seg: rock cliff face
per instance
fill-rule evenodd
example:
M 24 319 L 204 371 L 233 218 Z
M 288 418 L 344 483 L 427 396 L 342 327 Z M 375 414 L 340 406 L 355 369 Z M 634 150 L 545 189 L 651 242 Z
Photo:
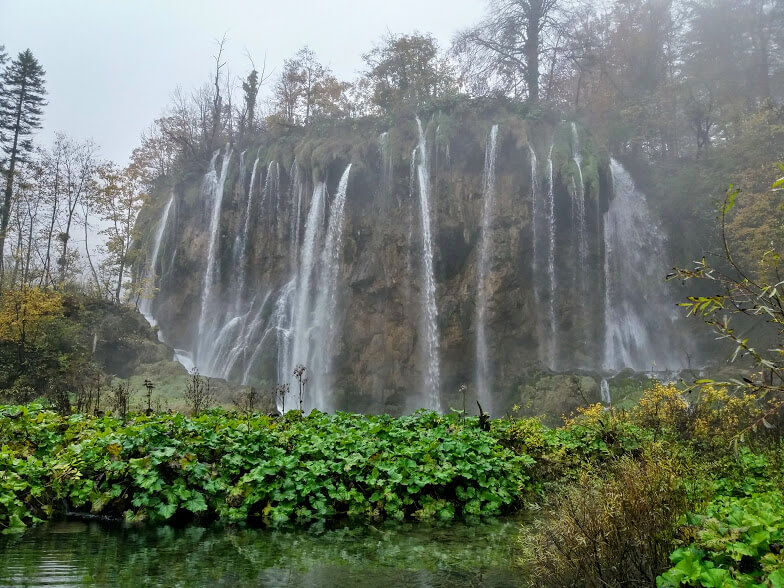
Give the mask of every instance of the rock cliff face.
M 238 152 L 230 145 L 216 153 L 203 176 L 184 177 L 161 190 L 140 217 L 147 257 L 136 273 L 146 280 L 149 298 L 141 307 L 158 324 L 164 339 L 192 360 L 201 373 L 268 388 L 290 383 L 285 408 L 294 408 L 299 384 L 291 375 L 297 364 L 306 365 L 305 408 L 402 413 L 424 406 L 444 411 L 463 406 L 462 384 L 466 385 L 465 401 L 469 408 L 477 397 L 497 415 L 517 403 L 535 412 L 600 398 L 597 377 L 623 369 L 680 368 L 678 337 L 669 329 L 675 320 L 661 279 L 669 264 L 663 253 L 667 236 L 647 211 L 646 204 L 618 164 L 594 150 L 588 133 L 568 123 L 531 122 L 509 112 L 479 113 L 467 109 L 404 122 L 380 132 L 379 122 L 266 137 L 259 148 Z M 651 259 L 640 268 L 624 262 L 634 239 L 640 243 L 631 260 Z M 643 211 L 621 213 L 615 208 L 628 200 Z M 634 228 L 627 237 L 608 234 L 620 226 Z M 582 378 L 552 378 L 555 373 L 583 372 Z M 629 327 L 629 316 L 646 315 Z M 550 392 L 549 382 L 562 382 Z

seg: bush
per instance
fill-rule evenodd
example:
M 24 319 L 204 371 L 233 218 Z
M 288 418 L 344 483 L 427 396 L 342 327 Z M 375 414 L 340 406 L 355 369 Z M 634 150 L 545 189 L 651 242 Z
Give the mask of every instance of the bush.
M 652 387 L 645 390 L 637 406 L 632 409 L 631 414 L 632 421 L 643 427 L 651 429 L 658 435 L 668 432 L 685 431 L 689 405 L 683 397 L 683 392 L 671 384 L 665 385 L 659 382 L 655 382 Z
M 194 369 L 188 382 L 184 393 L 185 401 L 190 408 L 193 416 L 198 417 L 201 412 L 207 409 L 215 403 L 215 394 L 211 386 L 209 379 L 201 376 L 196 369 Z
M 650 438 L 650 432 L 641 428 L 629 419 L 625 411 L 607 410 L 599 403 L 578 409 L 578 415 L 565 419 L 565 426 L 558 431 L 558 443 L 564 448 L 570 450 L 578 460 L 598 463 L 627 454 L 637 454 Z
M 674 547 L 676 524 L 679 516 L 693 506 L 694 494 L 686 484 L 692 475 L 686 459 L 658 445 L 649 445 L 637 461 L 627 454 L 610 462 L 602 475 L 592 468 L 581 473 L 577 485 L 571 486 L 550 499 L 544 516 L 532 526 L 523 531 L 519 543 L 521 565 L 530 573 L 532 585 L 565 586 L 627 586 L 653 583 L 657 575 L 669 566 L 668 555 Z
M 779 406 L 772 397 L 759 395 L 743 389 L 733 393 L 725 386 L 706 384 L 698 386 L 693 403 L 686 402 L 683 392 L 671 384 L 665 385 L 657 382 L 645 392 L 638 405 L 631 411 L 630 418 L 635 424 L 652 431 L 657 438 L 666 435 L 694 443 L 704 450 L 721 453 L 725 452 L 728 444 L 746 431 L 752 437 L 759 438 L 770 435 L 767 431 L 776 428 L 763 418 L 772 407 Z M 756 426 L 757 422 L 763 424 L 758 432 Z

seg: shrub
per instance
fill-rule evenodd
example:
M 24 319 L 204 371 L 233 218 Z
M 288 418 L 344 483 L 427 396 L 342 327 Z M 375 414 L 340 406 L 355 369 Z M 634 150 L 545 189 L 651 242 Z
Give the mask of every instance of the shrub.
M 198 417 L 201 412 L 207 409 L 215 403 L 215 393 L 210 384 L 209 378 L 205 378 L 200 375 L 196 369 L 194 369 L 188 382 L 186 388 L 184 395 L 187 404 L 190 408 L 193 416 Z
M 577 409 L 578 415 L 564 419 L 565 425 L 559 432 L 558 443 L 573 453 L 577 459 L 600 462 L 627 454 L 637 454 L 650 437 L 650 433 L 639 427 L 630 420 L 626 412 L 612 409 L 608 411 L 599 403 Z
M 683 392 L 671 384 L 663 384 L 659 382 L 654 382 L 653 386 L 645 390 L 638 404 L 631 412 L 633 421 L 643 427 L 649 428 L 658 434 L 668 431 L 681 431 L 685 429 L 689 405 L 683 397 Z
M 639 461 L 628 455 L 612 460 L 602 476 L 594 469 L 583 470 L 577 485 L 571 486 L 550 499 L 545 515 L 533 525 L 524 530 L 519 541 L 520 563 L 530 573 L 532 585 L 565 586 L 620 586 L 653 583 L 657 575 L 668 567 L 668 554 L 673 550 L 677 520 L 693 503 L 693 496 L 686 484 L 690 473 L 685 459 L 657 445 L 652 445 L 645 449 Z

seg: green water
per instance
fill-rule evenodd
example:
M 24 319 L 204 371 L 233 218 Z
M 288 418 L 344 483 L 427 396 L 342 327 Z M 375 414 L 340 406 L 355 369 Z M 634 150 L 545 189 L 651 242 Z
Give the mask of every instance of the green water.
M 511 567 L 512 555 L 510 550 L 519 522 L 507 520 L 472 525 L 462 524 L 439 526 L 388 523 L 327 529 L 316 526 L 303 530 L 271 530 L 187 527 L 183 528 L 112 525 L 95 522 L 68 521 L 33 529 L 20 536 L 0 536 L 0 586 L 318 586 L 348 588 L 412 586 L 423 587 L 473 586 L 504 587 L 520 585 L 521 573 Z

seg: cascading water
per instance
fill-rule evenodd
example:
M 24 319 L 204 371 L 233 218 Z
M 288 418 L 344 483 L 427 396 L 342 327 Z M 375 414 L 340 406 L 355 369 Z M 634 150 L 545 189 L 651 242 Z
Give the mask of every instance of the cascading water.
M 649 273 L 650 254 L 654 252 L 660 255 L 665 251 L 665 239 L 650 215 L 644 194 L 636 188 L 630 175 L 617 160 L 612 159 L 610 165 L 613 189 L 613 198 L 604 219 L 604 272 L 605 286 L 604 309 L 605 324 L 603 369 L 608 372 L 629 368 L 639 372 L 654 371 L 668 371 L 682 369 L 685 364 L 675 341 L 669 335 L 668 324 L 672 325 L 678 316 L 664 297 L 661 285 L 663 278 Z
M 440 368 L 438 327 L 437 323 L 438 315 L 436 303 L 436 288 L 433 265 L 433 255 L 432 232 L 430 214 L 430 180 L 428 162 L 426 138 L 420 120 L 416 117 L 419 135 L 419 142 L 416 150 L 418 155 L 417 172 L 422 227 L 423 267 L 423 279 L 424 283 L 422 304 L 424 312 L 424 332 L 423 359 L 426 366 L 424 385 L 424 399 L 428 409 L 440 411 Z
M 256 181 L 259 159 L 256 158 L 251 174 L 245 206 L 245 215 L 242 229 L 235 238 L 233 253 L 234 266 L 238 275 L 228 300 L 216 301 L 209 337 L 209 348 L 198 358 L 201 374 L 208 376 L 226 378 L 238 378 L 242 370 L 242 364 L 247 357 L 248 348 L 260 327 L 259 318 L 270 295 L 269 289 L 262 298 L 257 292 L 250 301 L 246 301 L 246 288 L 245 284 L 250 236 L 253 225 L 253 209 Z M 240 182 L 244 177 L 244 166 L 240 165 Z
M 340 326 L 338 296 L 339 289 L 338 282 L 340 266 L 340 256 L 342 249 L 346 194 L 351 166 L 349 163 L 340 180 L 337 192 L 330 208 L 329 222 L 324 249 L 321 258 L 321 270 L 314 316 L 318 342 L 315 346 L 311 371 L 313 375 L 311 386 L 312 394 L 312 403 L 321 410 L 332 410 L 331 402 L 333 398 L 332 356 Z
M 290 363 L 284 370 L 290 374 L 297 365 L 305 365 L 311 372 L 314 368 L 310 361 L 312 329 L 314 325 L 312 284 L 316 278 L 317 247 L 321 241 L 324 222 L 324 205 L 327 194 L 326 184 L 322 182 L 315 186 L 306 223 L 299 269 L 299 273 L 297 277 L 294 298 L 294 305 L 292 314 Z M 293 401 L 296 397 L 296 392 L 292 389 L 286 405 L 294 406 Z
M 212 293 L 217 271 L 218 257 L 217 244 L 220 225 L 221 208 L 227 169 L 231 158 L 231 152 L 228 144 L 219 173 L 215 167 L 215 162 L 220 152 L 216 151 L 212 158 L 209 171 L 206 175 L 202 187 L 202 191 L 213 204 L 210 220 L 207 263 L 203 280 L 200 314 L 198 326 L 198 336 L 196 348 L 196 366 L 206 359 L 214 341 L 210 330 L 214 328 L 216 311 L 212 307 Z
M 163 211 L 155 236 L 148 266 L 144 274 L 144 292 L 138 306 L 140 312 L 146 319 L 152 327 L 159 326 L 152 313 L 152 304 L 155 293 L 156 269 L 159 254 L 162 241 L 168 224 L 169 214 L 175 199 L 173 192 Z
M 652 252 L 662 252 L 663 239 L 631 179 L 615 160 L 610 164 L 615 196 L 595 182 L 606 177 L 572 125 L 570 154 L 567 125 L 549 132 L 537 155 L 530 141 L 530 208 L 528 178 L 496 167 L 496 160 L 513 141 L 497 142 L 499 130 L 495 125 L 487 132 L 481 208 L 466 188 L 478 184 L 477 155 L 458 142 L 452 129 L 443 135 L 441 177 L 436 179 L 432 124 L 427 130 L 417 118 L 418 142 L 411 155 L 409 185 L 407 189 L 393 133 L 379 137 L 381 160 L 374 153 L 371 163 L 346 167 L 331 198 L 324 182 L 313 185 L 311 167 L 285 166 L 248 154 L 246 170 L 228 148 L 215 154 L 201 187 L 201 204 L 170 198 L 153 230 L 150 258 L 144 276 L 152 286 L 166 270 L 165 289 L 181 279 L 183 290 L 163 292 L 154 306 L 168 338 L 179 347 L 175 356 L 185 366 L 195 363 L 203 375 L 222 377 L 266 390 L 277 384 L 292 384 L 284 407 L 297 407 L 293 368 L 301 363 L 309 369 L 304 408 L 403 411 L 414 406 L 439 410 L 442 383 L 445 392 L 474 373 L 477 397 L 485 410 L 502 411 L 528 369 L 541 369 L 525 360 L 539 350 L 540 365 L 559 371 L 577 369 L 606 376 L 626 367 L 638 371 L 682 367 L 674 336 L 657 336 L 675 314 L 658 283 L 645 274 Z M 523 313 L 500 306 L 513 289 Z M 448 135 L 454 141 L 451 168 L 443 164 Z M 151 301 L 145 295 L 139 308 L 151 319 Z M 334 175 L 334 163 L 325 162 L 318 172 Z M 519 260 L 532 247 L 532 268 Z M 348 179 L 357 191 L 356 198 L 347 199 Z M 194 266 L 202 269 L 191 278 L 182 272 Z M 237 201 L 223 201 L 223 186 Z M 160 315 L 164 308 L 175 310 L 170 317 Z M 178 264 L 169 261 L 179 247 Z
M 264 214 L 264 209 L 265 205 L 272 206 L 272 204 L 268 204 L 268 200 L 270 201 L 275 197 L 269 193 L 271 193 L 276 183 L 274 175 L 276 168 L 276 163 L 272 161 L 268 164 L 265 182 L 262 191 L 260 204 L 259 205 L 259 214 L 263 216 Z M 275 216 L 274 211 L 266 216 L 271 224 L 277 217 Z
M 259 157 L 256 157 L 252 169 L 250 182 L 248 190 L 243 227 L 242 231 L 237 234 L 235 241 L 235 268 L 237 269 L 238 279 L 237 289 L 235 293 L 235 312 L 239 312 L 239 306 L 244 296 L 246 275 L 248 240 L 249 231 L 251 224 L 251 216 L 257 170 L 259 162 Z
M 261 318 L 272 293 L 268 290 L 263 297 L 258 295 L 254 297 L 245 313 L 228 321 L 221 332 L 218 339 L 225 339 L 215 346 L 221 350 L 215 356 L 213 371 L 219 373 L 220 377 L 237 379 L 245 383 L 243 367 L 248 357 L 248 351 L 255 340 L 261 327 Z M 231 334 L 223 338 L 224 330 Z M 235 327 L 235 322 L 239 320 L 239 328 Z M 238 376 L 242 373 L 243 377 Z
M 547 274 L 548 296 L 548 319 L 549 333 L 545 335 L 547 339 L 544 346 L 547 350 L 547 357 L 546 362 L 550 369 L 555 369 L 557 362 L 557 331 L 555 309 L 555 298 L 557 291 L 555 259 L 556 239 L 555 192 L 552 155 L 554 144 L 551 144 L 548 154 L 548 191 L 545 206 L 545 220 L 547 232 Z
M 290 227 L 290 266 L 291 272 L 295 270 L 297 260 L 299 251 L 299 242 L 303 188 L 298 169 L 296 158 L 291 167 L 289 176 L 291 180 L 290 197 L 291 212 Z
M 609 406 L 612 404 L 611 394 L 610 393 L 609 384 L 606 378 L 602 378 L 600 384 L 600 393 L 601 401 L 604 405 Z
M 275 200 L 274 217 L 270 219 L 276 229 L 277 243 L 282 243 L 285 224 L 282 212 L 282 200 L 280 176 L 280 164 L 277 162 L 272 162 L 270 166 L 270 171 L 264 188 L 271 192 L 270 198 Z M 270 206 L 273 204 L 270 201 Z
M 572 207 L 573 233 L 576 238 L 576 267 L 578 300 L 585 301 L 587 292 L 586 287 L 588 263 L 588 249 L 585 200 L 585 189 L 582 168 L 582 156 L 576 124 L 572 122 L 571 126 L 572 136 L 572 157 L 577 169 L 578 175 L 573 187 L 572 200 Z M 582 310 L 585 311 L 584 304 Z
M 385 191 L 387 192 L 390 190 L 392 179 L 392 171 L 393 167 L 392 154 L 389 144 L 388 132 L 385 131 L 379 135 L 379 147 L 381 159 L 382 175 L 381 181 Z M 398 195 L 398 207 L 400 207 L 402 203 Z
M 252 303 L 247 314 L 233 319 L 225 325 L 226 337 L 218 334 L 218 344 L 230 351 L 217 357 L 227 371 L 242 367 L 239 379 L 246 384 L 250 383 L 264 356 L 275 355 L 277 359 L 275 375 L 279 383 L 291 382 L 294 368 L 299 365 L 306 366 L 308 381 L 304 403 L 306 408 L 330 409 L 332 398 L 331 350 L 339 329 L 337 314 L 339 294 L 339 271 L 345 213 L 345 202 L 350 168 L 349 164 L 341 178 L 335 198 L 330 208 L 329 223 L 325 234 L 327 187 L 323 182 L 316 185 L 310 203 L 301 248 L 298 243 L 297 226 L 302 204 L 302 185 L 295 179 L 296 167 L 292 167 L 292 178 L 289 228 L 291 233 L 289 246 L 300 251 L 299 263 L 293 267 L 291 277 L 272 297 L 268 291 L 259 304 Z M 298 392 L 293 384 L 286 399 L 279 399 L 279 410 L 296 408 Z M 276 167 L 269 166 L 273 179 L 264 186 L 271 206 L 277 190 Z
M 485 158 L 483 204 L 482 221 L 482 235 L 477 270 L 478 282 L 477 286 L 476 371 L 476 387 L 478 399 L 486 411 L 491 412 L 492 408 L 491 385 L 491 377 L 487 344 L 486 327 L 486 316 L 488 299 L 487 284 L 487 276 L 492 244 L 490 228 L 494 212 L 496 145 L 498 129 L 498 125 L 492 126 L 487 143 Z
M 531 210 L 532 242 L 532 266 L 533 286 L 536 314 L 537 342 L 539 340 L 539 360 L 549 366 L 549 358 L 545 352 L 545 342 L 548 336 L 544 323 L 541 310 L 542 302 L 541 286 L 542 278 L 542 267 L 540 237 L 543 227 L 542 208 L 539 202 L 541 198 L 538 176 L 538 160 L 533 146 L 529 144 L 531 172 L 531 194 L 532 206 Z

